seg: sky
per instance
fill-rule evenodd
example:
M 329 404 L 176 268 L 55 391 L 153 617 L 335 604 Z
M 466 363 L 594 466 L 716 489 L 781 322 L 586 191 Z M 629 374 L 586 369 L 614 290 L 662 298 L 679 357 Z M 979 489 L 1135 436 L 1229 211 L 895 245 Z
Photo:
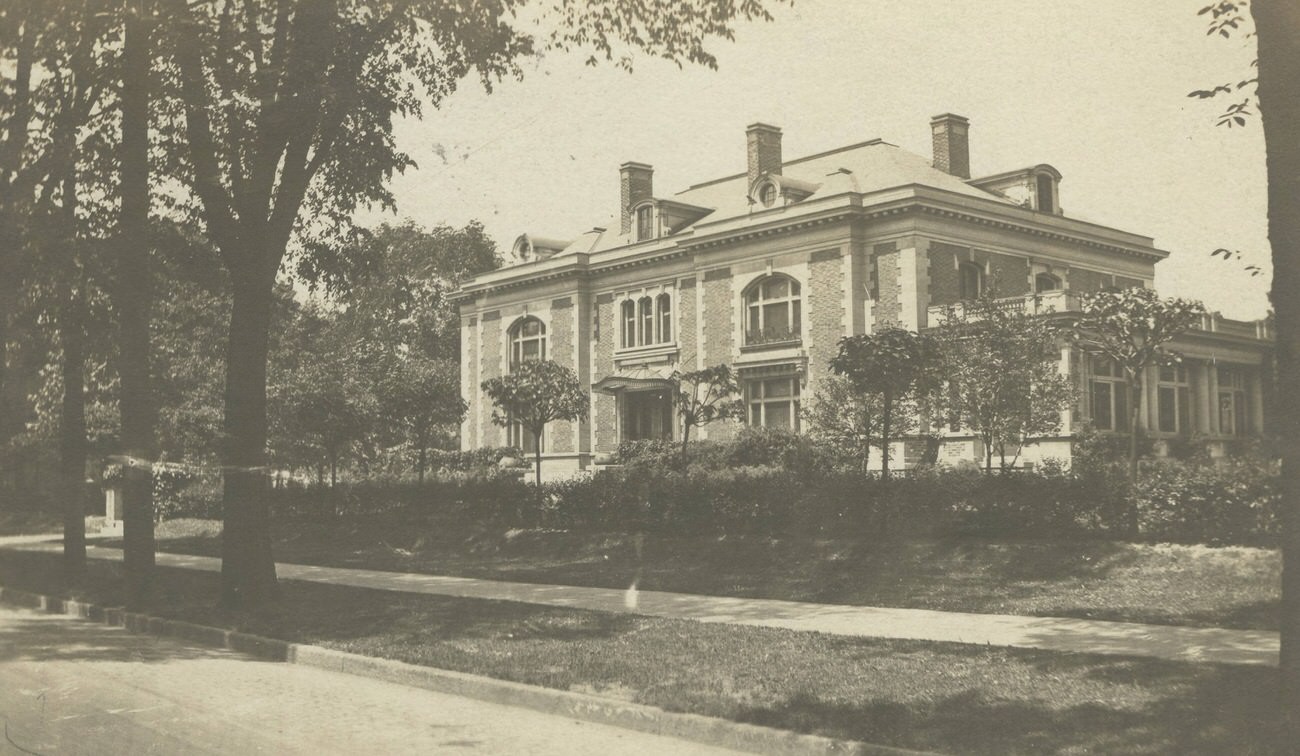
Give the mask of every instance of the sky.
M 1204 19 L 1195 13 L 1207 0 L 908 0 L 799 0 L 774 8 L 774 21 L 738 24 L 735 41 L 713 41 L 718 70 L 637 58 L 632 74 L 609 65 L 588 67 L 582 54 L 553 54 L 527 62 L 522 80 L 500 83 L 490 95 L 471 81 L 420 120 L 397 125 L 398 143 L 420 166 L 394 178 L 398 216 L 371 214 L 366 223 L 409 217 L 423 224 L 482 222 L 504 251 L 521 232 L 566 239 L 611 221 L 618 211 L 618 166 L 629 159 L 654 165 L 656 196 L 668 196 L 695 183 L 745 171 L 745 126 L 758 120 L 782 127 L 785 160 L 877 137 L 929 157 L 931 116 L 948 111 L 969 117 L 973 176 L 1050 162 L 1063 174 L 1059 199 L 1067 215 L 1148 236 L 1171 255 L 1157 266 L 1156 287 L 1164 294 L 1196 298 L 1231 318 L 1260 318 L 1267 310 L 1268 266 L 1263 138 L 1257 118 L 1239 129 L 1214 125 L 1225 102 L 1189 99 L 1188 92 L 1252 76 L 1253 42 L 1206 37 Z M 1218 246 L 1242 251 L 1242 260 L 1228 263 L 1210 255 Z M 1251 277 L 1248 264 L 1261 266 L 1267 275 Z

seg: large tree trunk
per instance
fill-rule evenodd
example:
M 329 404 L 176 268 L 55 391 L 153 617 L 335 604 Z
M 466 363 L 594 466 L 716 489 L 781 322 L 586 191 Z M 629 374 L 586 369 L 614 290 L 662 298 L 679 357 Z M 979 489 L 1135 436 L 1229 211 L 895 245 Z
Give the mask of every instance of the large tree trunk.
M 892 426 L 893 398 L 889 393 L 884 393 L 883 398 L 882 437 L 881 441 L 882 463 L 882 479 L 888 479 L 890 471 L 891 450 L 890 446 L 893 430 Z
M 124 485 L 124 560 L 128 583 L 128 606 L 136 607 L 146 602 L 154 566 L 154 547 L 152 485 L 151 468 L 155 450 L 155 411 L 149 365 L 149 319 L 150 299 L 148 219 L 149 203 L 148 125 L 150 56 L 147 24 L 148 0 L 127 0 L 123 51 L 121 174 L 121 210 L 119 232 L 117 307 L 119 314 L 121 365 L 121 441 L 127 464 Z
M 74 168 L 65 179 L 63 189 L 63 207 L 65 246 L 64 296 L 60 305 L 62 310 L 59 323 L 62 352 L 61 374 L 63 387 L 60 423 L 60 462 L 62 483 L 63 513 L 64 572 L 69 583 L 76 583 L 84 572 L 86 560 L 85 537 L 85 471 L 87 452 L 84 379 L 85 325 L 85 277 L 80 273 L 75 235 L 76 211 L 76 181 Z
M 1300 5 L 1293 0 L 1257 0 L 1249 6 L 1254 17 L 1258 43 L 1258 96 L 1265 139 L 1268 183 L 1268 225 L 1274 272 L 1270 298 L 1275 312 L 1278 396 L 1284 399 L 1272 408 L 1282 455 L 1282 548 L 1281 651 L 1280 662 L 1282 682 L 1281 712 L 1286 726 L 1285 742 L 1300 743 L 1300 403 L 1294 400 L 1300 396 L 1300 259 L 1300 146 L 1295 137 L 1295 125 L 1300 122 Z
M 273 301 L 273 274 L 271 282 L 236 278 L 229 332 L 225 394 L 225 482 L 223 496 L 224 522 L 222 548 L 222 604 L 229 607 L 253 606 L 271 601 L 279 596 L 269 530 L 267 454 L 267 398 L 266 385 L 269 332 Z

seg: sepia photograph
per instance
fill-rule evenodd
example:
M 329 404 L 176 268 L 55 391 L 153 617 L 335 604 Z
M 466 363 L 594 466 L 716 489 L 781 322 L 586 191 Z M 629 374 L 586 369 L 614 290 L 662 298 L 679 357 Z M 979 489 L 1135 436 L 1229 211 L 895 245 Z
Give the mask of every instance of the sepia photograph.
M 1300 754 L 1300 3 L 1295 0 L 911 0 L 0 0 L 0 755 L 260 754 L 722 755 Z

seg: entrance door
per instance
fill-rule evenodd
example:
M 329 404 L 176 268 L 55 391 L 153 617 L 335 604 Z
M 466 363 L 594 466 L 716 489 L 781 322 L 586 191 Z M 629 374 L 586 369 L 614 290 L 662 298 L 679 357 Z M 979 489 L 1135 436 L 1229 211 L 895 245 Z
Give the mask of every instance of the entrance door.
M 650 439 L 672 440 L 673 410 L 670 394 L 666 391 L 636 391 L 623 394 L 622 441 Z

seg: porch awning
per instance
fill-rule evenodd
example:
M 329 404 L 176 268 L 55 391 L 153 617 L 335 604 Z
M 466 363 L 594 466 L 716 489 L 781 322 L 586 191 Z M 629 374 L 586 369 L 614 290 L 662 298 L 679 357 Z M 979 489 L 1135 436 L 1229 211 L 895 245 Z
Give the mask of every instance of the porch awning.
M 665 368 L 652 368 L 646 364 L 637 367 L 623 370 L 605 377 L 593 384 L 593 390 L 602 393 L 613 395 L 623 391 L 648 390 L 660 390 L 670 388 L 672 384 L 669 378 L 670 371 Z

